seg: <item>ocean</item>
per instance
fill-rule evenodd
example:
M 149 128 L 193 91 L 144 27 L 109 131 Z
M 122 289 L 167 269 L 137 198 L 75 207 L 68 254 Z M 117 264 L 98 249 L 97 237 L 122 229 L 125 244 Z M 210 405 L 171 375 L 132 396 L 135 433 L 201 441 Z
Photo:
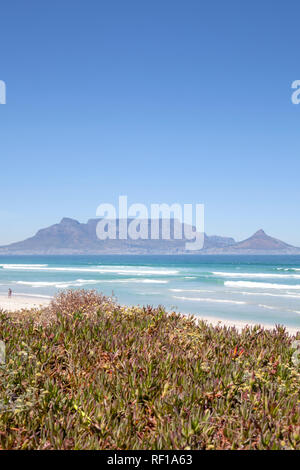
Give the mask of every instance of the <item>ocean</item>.
M 0 256 L 0 292 L 5 294 L 10 287 L 15 294 L 51 297 L 60 290 L 81 288 L 98 290 L 109 296 L 113 293 L 119 303 L 127 305 L 163 305 L 167 309 L 201 316 L 268 325 L 282 324 L 288 327 L 300 327 L 300 256 L 157 256 L 138 256 L 101 255 L 97 256 Z

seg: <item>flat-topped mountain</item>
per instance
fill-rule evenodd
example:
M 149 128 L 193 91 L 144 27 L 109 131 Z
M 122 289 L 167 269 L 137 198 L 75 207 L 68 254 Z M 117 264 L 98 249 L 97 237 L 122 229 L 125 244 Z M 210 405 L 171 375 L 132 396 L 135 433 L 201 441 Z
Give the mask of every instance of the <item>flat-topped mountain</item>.
M 178 240 L 174 238 L 174 226 L 179 224 L 182 230 L 184 226 L 178 220 L 170 220 L 170 240 L 163 240 L 162 235 L 163 219 L 159 223 L 159 240 L 131 240 L 133 239 L 122 240 L 118 239 L 119 227 L 120 220 L 116 220 L 116 227 L 117 239 L 113 240 L 109 239 L 103 240 L 98 239 L 96 233 L 96 228 L 100 219 L 91 219 L 86 223 L 81 223 L 74 219 L 68 218 L 63 218 L 60 223 L 51 226 L 40 230 L 33 236 L 23 241 L 0 247 L 0 254 L 112 254 L 181 254 L 186 253 L 185 248 L 186 239 Z M 235 239 L 228 237 L 208 236 L 204 234 L 204 248 L 210 249 L 224 247 L 235 243 Z M 149 234 L 151 232 L 151 220 L 147 221 Z M 128 225 L 132 220 L 128 219 Z
M 96 228 L 100 219 L 91 219 L 86 223 L 81 223 L 74 219 L 64 217 L 61 222 L 40 230 L 33 236 L 23 241 L 0 247 L 0 255 L 24 255 L 37 254 L 41 255 L 58 254 L 300 254 L 300 249 L 269 236 L 261 229 L 251 237 L 238 243 L 232 237 L 210 236 L 204 234 L 204 245 L 201 251 L 185 251 L 186 239 L 179 240 L 174 238 L 174 228 L 176 223 L 183 231 L 184 225 L 176 220 L 171 220 L 170 229 L 171 240 L 162 240 L 162 233 L 163 219 L 159 223 L 159 239 L 155 240 L 133 240 L 129 238 L 125 240 L 118 239 L 120 221 L 116 220 L 116 227 L 117 239 L 98 240 L 96 233 Z M 151 220 L 148 220 L 148 230 L 151 234 Z M 130 218 L 127 223 L 131 222 Z

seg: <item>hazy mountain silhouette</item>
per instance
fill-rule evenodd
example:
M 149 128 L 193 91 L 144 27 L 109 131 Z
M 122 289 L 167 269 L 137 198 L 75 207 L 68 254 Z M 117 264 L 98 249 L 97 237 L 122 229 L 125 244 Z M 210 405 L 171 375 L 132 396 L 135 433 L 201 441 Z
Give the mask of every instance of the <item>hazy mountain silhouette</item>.
M 300 254 L 300 248 L 290 245 L 282 241 L 272 237 L 267 234 L 261 229 L 256 232 L 250 237 L 240 242 L 235 243 L 232 245 L 215 250 L 208 250 L 211 252 L 223 254 Z
M 159 240 L 148 240 L 119 240 L 118 237 L 120 220 L 116 220 L 117 230 L 117 240 L 98 240 L 96 233 L 96 226 L 100 219 L 91 219 L 86 223 L 81 223 L 74 219 L 64 217 L 61 222 L 40 230 L 33 236 L 23 241 L 0 247 L 0 254 L 14 255 L 31 254 L 153 254 L 191 254 L 195 253 L 206 254 L 300 254 L 300 249 L 287 244 L 269 236 L 261 229 L 251 237 L 238 243 L 231 237 L 212 236 L 204 235 L 204 246 L 201 251 L 195 252 L 185 250 L 186 239 L 178 240 L 174 238 L 174 227 L 185 228 L 178 220 L 171 220 L 170 226 L 171 240 L 162 240 L 162 219 L 159 224 Z M 151 221 L 148 221 L 148 230 L 151 234 Z
M 102 241 L 97 238 L 96 231 L 96 227 L 100 219 L 91 219 L 86 223 L 81 223 L 76 220 L 68 218 L 63 218 L 60 223 L 51 226 L 40 230 L 33 236 L 23 241 L 0 247 L 0 254 L 108 254 L 112 253 L 117 254 L 168 254 L 185 253 L 185 239 L 180 240 L 174 239 L 174 226 L 183 228 L 183 226 L 178 220 L 171 220 L 170 227 L 171 240 L 163 240 L 162 235 L 163 221 L 160 219 L 159 228 L 159 240 L 118 240 L 119 228 L 119 220 L 116 221 L 117 231 L 117 239 L 113 240 L 107 239 Z M 234 238 L 226 237 L 211 236 L 204 235 L 204 247 L 209 249 L 216 247 L 223 247 L 235 243 Z M 151 222 L 149 219 L 148 224 L 148 230 L 151 234 Z M 132 221 L 129 219 L 128 224 Z

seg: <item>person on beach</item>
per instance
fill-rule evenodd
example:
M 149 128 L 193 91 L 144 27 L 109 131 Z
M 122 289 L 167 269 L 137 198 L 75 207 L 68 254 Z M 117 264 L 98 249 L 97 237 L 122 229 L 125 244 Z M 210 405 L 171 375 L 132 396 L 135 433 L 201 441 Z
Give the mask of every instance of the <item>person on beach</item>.
M 11 298 L 12 294 L 12 291 L 9 287 L 8 292 L 8 298 Z

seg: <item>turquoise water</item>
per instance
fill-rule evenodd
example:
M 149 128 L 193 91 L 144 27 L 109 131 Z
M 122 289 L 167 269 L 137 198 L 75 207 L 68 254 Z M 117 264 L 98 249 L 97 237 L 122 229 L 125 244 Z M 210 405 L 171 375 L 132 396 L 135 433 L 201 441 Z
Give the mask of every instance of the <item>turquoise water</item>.
M 20 256 L 0 257 L 0 292 L 7 292 L 9 287 L 16 294 L 43 296 L 52 296 L 59 290 L 69 288 L 97 289 L 107 295 L 114 293 L 120 303 L 130 305 L 163 305 L 168 309 L 174 309 L 181 312 L 221 318 L 225 320 L 236 320 L 274 325 L 278 323 L 291 327 L 300 327 L 300 256 L 116 256 Z

